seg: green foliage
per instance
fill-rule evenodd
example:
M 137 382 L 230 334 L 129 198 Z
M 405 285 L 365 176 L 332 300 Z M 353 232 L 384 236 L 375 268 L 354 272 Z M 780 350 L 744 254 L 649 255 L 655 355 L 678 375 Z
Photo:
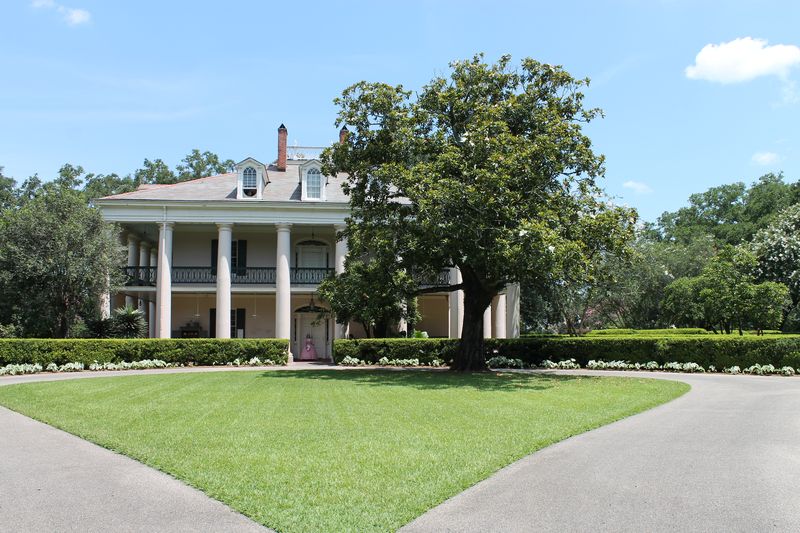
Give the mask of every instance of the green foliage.
M 81 194 L 67 187 L 74 178 L 75 169 L 62 170 L 63 184 L 48 184 L 37 194 L 19 207 L 5 210 L 0 221 L 0 323 L 16 323 L 26 336 L 51 336 L 66 337 L 80 315 L 90 308 L 94 309 L 103 294 L 119 282 L 117 267 L 122 264 L 124 257 L 114 226 L 106 222 L 97 210 L 89 207 Z
M 111 328 L 114 337 L 121 338 L 139 338 L 146 337 L 148 333 L 148 325 L 142 312 L 135 308 L 131 307 L 125 307 L 114 310 L 111 319 Z
M 772 282 L 756 283 L 755 273 L 757 264 L 755 256 L 745 249 L 726 246 L 704 269 L 700 276 L 689 278 L 680 278 L 667 287 L 665 292 L 664 309 L 675 324 L 690 326 L 700 326 L 729 333 L 736 328 L 740 333 L 749 326 L 759 330 L 780 326 L 784 313 L 790 306 L 789 291 L 785 285 Z
M 134 177 L 138 183 L 149 184 L 169 184 L 176 183 L 178 180 L 176 175 L 162 159 L 156 159 L 151 161 L 145 157 L 143 167 L 135 171 Z
M 583 367 L 591 360 L 624 361 L 644 364 L 654 360 L 662 365 L 671 362 L 689 363 L 694 362 L 706 368 L 710 365 L 720 369 L 736 365 L 746 367 L 756 364 L 772 364 L 778 367 L 800 365 L 800 335 L 747 336 L 691 335 L 649 335 L 591 336 L 584 337 L 541 336 L 512 339 L 487 339 L 485 344 L 486 358 L 500 357 L 522 360 L 526 366 L 541 365 L 544 360 L 559 361 L 574 359 Z M 427 364 L 435 358 L 451 362 L 457 350 L 457 341 L 452 339 L 365 339 L 361 340 L 335 340 L 334 345 L 334 357 L 337 362 L 347 355 L 374 364 L 382 357 L 392 358 L 418 358 L 421 364 Z
M 619 328 L 607 328 L 609 329 L 594 330 L 586 334 L 589 336 L 614 336 L 627 335 L 650 336 L 685 335 L 698 335 L 711 334 L 712 332 L 702 328 L 671 328 L 643 330 Z
M 448 364 L 452 363 L 459 341 L 455 339 L 396 338 L 383 338 L 381 339 L 336 339 L 333 344 L 334 360 L 338 363 L 347 357 L 375 364 L 384 357 L 390 360 L 397 359 L 417 359 L 421 365 L 430 365 L 433 361 L 438 359 Z
M 416 96 L 401 86 L 363 82 L 349 86 L 335 102 L 340 108 L 337 124 L 349 126 L 346 142 L 327 148 L 322 157 L 325 174 L 346 173 L 352 215 L 344 232 L 353 245 L 367 249 L 350 248 L 357 258 L 370 254 L 385 263 L 396 262 L 395 270 L 432 273 L 451 266 L 459 267 L 464 281 L 454 288 L 464 289 L 465 304 L 461 346 L 456 366 L 460 369 L 484 369 L 482 315 L 494 296 L 512 282 L 537 287 L 585 279 L 591 271 L 592 255 L 616 252 L 632 235 L 635 212 L 611 205 L 595 182 L 604 173 L 603 158 L 593 152 L 590 139 L 582 132 L 583 125 L 600 116 L 600 110 L 584 108 L 582 89 L 589 81 L 574 78 L 562 68 L 524 58 L 515 69 L 508 55 L 489 65 L 478 55 L 469 60 L 452 62 L 448 75 L 433 78 Z M 451 290 L 439 287 L 424 290 Z
M 392 328 L 401 320 L 416 322 L 419 318 L 414 293 L 417 285 L 413 278 L 404 270 L 394 269 L 394 262 L 386 264 L 372 257 L 359 258 L 349 255 L 346 260 L 344 273 L 325 279 L 319 286 L 317 291 L 321 298 L 328 302 L 338 323 L 347 324 L 352 321 L 360 323 L 368 337 L 385 337 L 393 334 Z
M 176 181 L 179 182 L 202 178 L 232 171 L 236 162 L 229 159 L 221 161 L 218 155 L 209 151 L 201 152 L 197 149 L 193 149 L 191 153 L 186 156 L 176 168 L 177 174 Z
M 37 363 L 45 367 L 51 363 L 61 365 L 72 362 L 80 362 L 87 366 L 93 363 L 151 360 L 156 359 L 171 363 L 206 365 L 220 365 L 238 360 L 249 360 L 257 356 L 261 361 L 270 360 L 277 364 L 286 364 L 288 357 L 288 341 L 277 339 L 0 339 L 0 366 L 11 364 Z
M 800 200 L 799 191 L 796 185 L 784 183 L 782 174 L 766 174 L 748 188 L 741 182 L 714 187 L 705 192 L 691 195 L 689 201 L 690 205 L 675 212 L 664 213 L 659 219 L 659 225 L 662 236 L 666 239 L 687 243 L 705 235 L 711 235 L 721 243 L 735 246 L 750 240 L 757 231 L 767 226 L 773 219 L 776 213 Z

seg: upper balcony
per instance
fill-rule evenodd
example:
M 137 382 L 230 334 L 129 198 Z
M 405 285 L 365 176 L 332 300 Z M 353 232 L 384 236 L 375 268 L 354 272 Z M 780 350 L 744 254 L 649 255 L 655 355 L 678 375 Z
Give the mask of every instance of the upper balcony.
M 231 270 L 231 285 L 261 285 L 274 286 L 276 282 L 276 267 L 238 267 Z M 216 269 L 208 266 L 182 266 L 172 268 L 172 283 L 189 285 L 198 284 L 217 284 Z M 333 274 L 334 268 L 317 268 L 297 267 L 290 269 L 290 284 L 295 285 L 317 285 Z M 157 267 L 124 267 L 123 272 L 126 278 L 125 285 L 129 287 L 142 286 L 155 287 L 157 278 Z
M 276 267 L 251 267 L 236 267 L 231 270 L 231 285 L 259 285 L 274 286 L 276 282 Z M 199 285 L 216 284 L 217 279 L 216 269 L 208 266 L 181 266 L 172 268 L 172 284 Z M 318 285 L 325 279 L 333 274 L 334 268 L 322 268 L 294 267 L 290 270 L 290 284 L 295 285 Z M 157 280 L 157 267 L 123 267 L 123 273 L 125 277 L 125 287 L 155 287 Z M 424 287 L 437 286 L 445 286 L 450 284 L 450 269 L 444 269 L 435 276 L 420 280 L 420 284 Z

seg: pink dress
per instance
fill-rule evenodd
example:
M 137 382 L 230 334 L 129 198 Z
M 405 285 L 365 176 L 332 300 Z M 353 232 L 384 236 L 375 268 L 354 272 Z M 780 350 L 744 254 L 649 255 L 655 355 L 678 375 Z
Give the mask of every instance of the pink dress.
M 302 359 L 317 359 L 317 355 L 313 340 L 310 336 L 306 336 L 304 347 L 302 351 Z

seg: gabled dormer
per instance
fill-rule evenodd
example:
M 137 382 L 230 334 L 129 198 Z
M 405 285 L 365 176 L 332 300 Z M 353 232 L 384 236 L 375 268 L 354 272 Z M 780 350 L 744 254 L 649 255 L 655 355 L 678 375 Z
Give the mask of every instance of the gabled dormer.
M 299 177 L 301 188 L 301 200 L 311 202 L 326 201 L 326 187 L 328 183 L 327 177 L 322 174 L 320 160 L 312 159 L 302 163 L 299 167 Z
M 250 200 L 258 200 L 262 199 L 265 185 L 268 183 L 268 178 L 265 165 L 252 158 L 248 158 L 235 165 L 237 176 L 237 199 Z

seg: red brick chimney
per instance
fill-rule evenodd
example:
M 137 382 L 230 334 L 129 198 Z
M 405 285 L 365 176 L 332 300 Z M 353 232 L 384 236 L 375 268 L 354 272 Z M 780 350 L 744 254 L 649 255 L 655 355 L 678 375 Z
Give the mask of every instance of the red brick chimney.
M 340 130 L 339 135 L 339 143 L 343 145 L 346 141 L 349 131 L 345 124 Z
M 287 143 L 288 131 L 284 124 L 281 124 L 278 129 L 278 146 L 277 169 L 285 172 L 287 163 Z

